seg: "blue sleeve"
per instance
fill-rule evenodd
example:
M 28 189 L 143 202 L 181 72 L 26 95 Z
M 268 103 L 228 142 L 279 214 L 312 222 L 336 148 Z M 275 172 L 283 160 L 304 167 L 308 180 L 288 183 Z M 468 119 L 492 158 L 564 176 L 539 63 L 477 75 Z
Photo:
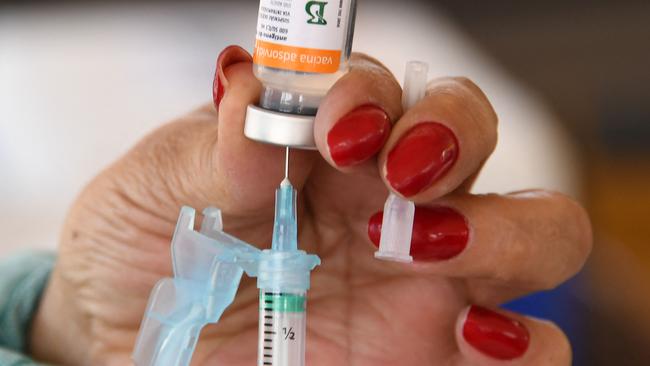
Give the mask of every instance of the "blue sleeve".
M 27 356 L 5 349 L 0 348 L 0 365 L 5 366 L 42 366 L 43 364 L 37 362 L 31 359 Z
M 47 283 L 54 264 L 55 258 L 53 253 L 38 252 L 40 253 L 27 253 L 0 260 L 0 366 L 38 365 L 24 355 L 28 350 L 29 331 L 31 327 L 31 321 L 37 310 L 42 293 Z

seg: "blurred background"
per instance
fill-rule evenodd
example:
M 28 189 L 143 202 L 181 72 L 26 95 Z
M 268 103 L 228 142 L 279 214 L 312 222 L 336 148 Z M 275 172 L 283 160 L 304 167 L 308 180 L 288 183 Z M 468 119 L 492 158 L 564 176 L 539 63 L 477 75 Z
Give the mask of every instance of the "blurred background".
M 379 57 L 400 79 L 407 59 L 420 59 L 431 63 L 433 76 L 464 75 L 476 80 L 493 102 L 500 117 L 500 145 L 477 184 L 476 192 L 502 192 L 533 187 L 561 190 L 577 197 L 590 211 L 596 232 L 596 248 L 586 268 L 577 278 L 558 289 L 510 304 L 511 308 L 556 321 L 567 331 L 574 345 L 576 365 L 650 365 L 650 143 L 650 1 L 554 1 L 538 2 L 507 0 L 477 2 L 446 0 L 429 1 L 401 0 L 399 8 L 387 0 L 360 0 L 354 49 Z M 0 2 L 0 258 L 24 249 L 56 249 L 57 236 L 66 212 L 81 188 L 150 130 L 210 100 L 215 57 L 228 44 L 240 44 L 251 51 L 258 5 L 256 0 L 170 2 L 144 1 L 13 1 Z

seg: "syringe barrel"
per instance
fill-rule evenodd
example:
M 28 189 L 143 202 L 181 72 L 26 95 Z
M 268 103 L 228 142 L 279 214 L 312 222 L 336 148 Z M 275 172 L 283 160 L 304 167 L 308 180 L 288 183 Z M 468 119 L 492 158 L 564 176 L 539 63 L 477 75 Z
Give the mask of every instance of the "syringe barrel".
M 306 315 L 306 292 L 291 293 L 260 289 L 258 361 L 258 366 L 305 366 Z

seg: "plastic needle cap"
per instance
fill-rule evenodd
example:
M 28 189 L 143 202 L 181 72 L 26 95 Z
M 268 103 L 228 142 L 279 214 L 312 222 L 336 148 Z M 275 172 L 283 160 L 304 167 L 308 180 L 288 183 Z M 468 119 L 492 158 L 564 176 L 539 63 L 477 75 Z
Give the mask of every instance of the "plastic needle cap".
M 274 228 L 272 244 L 272 250 L 279 251 L 297 251 L 297 224 L 296 205 L 297 193 L 288 179 L 284 179 L 280 186 L 276 192 L 276 207 Z
M 391 193 L 385 203 L 379 250 L 374 254 L 377 259 L 410 263 L 414 260 L 410 255 L 411 242 L 415 209 L 414 203 Z M 429 66 L 425 63 L 417 61 L 412 61 L 407 64 L 402 103 L 405 110 L 412 108 L 417 103 L 425 96 L 427 83 Z
M 272 243 L 272 250 L 279 251 L 297 251 L 297 193 L 291 184 L 289 180 L 290 148 L 286 146 L 285 161 L 285 177 L 276 191 L 276 203 L 274 229 Z

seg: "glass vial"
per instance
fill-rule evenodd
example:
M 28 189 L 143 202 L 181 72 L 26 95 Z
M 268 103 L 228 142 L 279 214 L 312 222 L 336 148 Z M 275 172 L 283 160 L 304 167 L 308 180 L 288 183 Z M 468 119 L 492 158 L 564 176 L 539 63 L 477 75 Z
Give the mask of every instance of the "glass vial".
M 335 82 L 347 71 L 352 45 L 356 12 L 356 0 L 260 0 L 254 57 L 254 73 L 263 85 L 259 106 L 252 111 L 251 123 L 255 124 L 264 117 L 260 112 L 267 111 L 292 115 L 314 117 L 322 99 Z M 258 132 L 259 126 L 248 128 L 245 134 L 253 139 L 292 147 L 291 139 L 286 137 L 284 142 L 280 135 L 286 132 Z M 310 118 L 287 118 L 288 127 L 303 121 L 308 131 Z

